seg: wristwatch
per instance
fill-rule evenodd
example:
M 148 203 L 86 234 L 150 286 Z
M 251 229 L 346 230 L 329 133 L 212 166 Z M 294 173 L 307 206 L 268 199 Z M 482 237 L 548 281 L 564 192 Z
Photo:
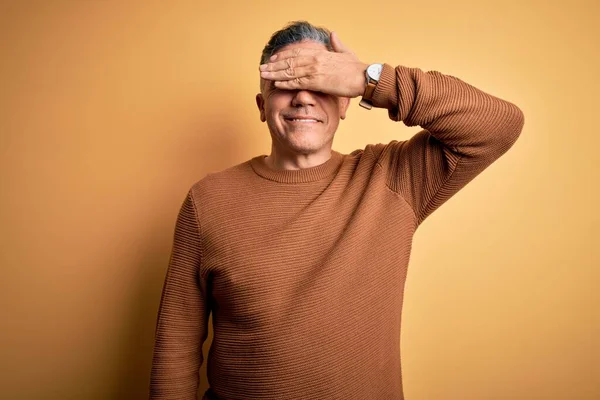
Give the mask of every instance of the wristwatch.
M 368 66 L 365 72 L 366 80 L 366 88 L 359 105 L 369 110 L 373 107 L 372 102 L 372 97 L 375 90 L 376 86 L 379 81 L 383 68 L 383 64 L 379 63 L 375 63 Z

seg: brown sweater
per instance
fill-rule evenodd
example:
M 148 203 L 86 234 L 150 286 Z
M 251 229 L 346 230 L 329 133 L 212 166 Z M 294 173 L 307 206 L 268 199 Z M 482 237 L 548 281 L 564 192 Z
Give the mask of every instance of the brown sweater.
M 158 319 L 150 391 L 152 399 L 195 399 L 199 381 L 199 368 L 204 359 L 201 348 L 207 336 L 207 321 L 212 311 L 214 338 L 207 360 L 209 388 L 203 399 L 274 399 L 403 399 L 399 340 L 404 287 L 413 234 L 423 220 L 510 148 L 522 130 L 524 118 L 519 107 L 486 93 L 454 77 L 431 71 L 385 65 L 374 98 L 375 106 L 388 108 L 391 119 L 424 128 L 408 140 L 371 145 L 346 155 L 334 151 L 325 164 L 302 170 L 285 171 L 269 169 L 262 155 L 221 172 L 210 174 L 192 186 L 183 204 L 176 224 L 173 249 L 165 282 Z

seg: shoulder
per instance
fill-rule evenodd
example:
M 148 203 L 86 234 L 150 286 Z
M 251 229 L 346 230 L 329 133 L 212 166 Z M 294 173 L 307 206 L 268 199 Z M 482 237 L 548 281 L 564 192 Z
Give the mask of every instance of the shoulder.
M 202 178 L 194 183 L 191 187 L 191 192 L 197 193 L 212 189 L 223 184 L 234 183 L 246 178 L 251 171 L 250 160 L 243 162 L 219 171 L 211 172 L 207 174 Z
M 252 175 L 252 171 L 249 160 L 224 169 L 209 173 L 192 184 L 189 188 L 188 194 L 196 205 L 198 209 L 205 208 L 206 205 L 216 202 L 221 202 L 225 199 L 235 190 L 239 188 L 249 181 Z

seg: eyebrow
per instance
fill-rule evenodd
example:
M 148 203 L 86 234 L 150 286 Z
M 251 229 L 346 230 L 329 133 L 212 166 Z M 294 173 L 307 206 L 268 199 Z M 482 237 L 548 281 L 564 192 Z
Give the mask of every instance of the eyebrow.
M 274 82 L 274 81 L 269 80 L 265 80 L 265 91 L 283 90 L 287 90 L 286 89 L 282 89 L 275 87 Z
M 273 81 L 268 80 L 260 78 L 260 82 L 261 82 L 260 86 L 266 90 L 268 90 L 275 87 L 274 86 Z

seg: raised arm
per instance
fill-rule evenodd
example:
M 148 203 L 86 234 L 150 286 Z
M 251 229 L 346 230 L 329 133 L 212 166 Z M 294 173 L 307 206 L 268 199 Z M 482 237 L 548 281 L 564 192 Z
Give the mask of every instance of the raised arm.
M 524 124 L 524 116 L 520 109 L 511 103 L 486 93 L 455 77 L 435 71 L 425 72 L 417 68 L 385 66 L 373 96 L 374 106 L 388 109 L 390 119 L 403 122 L 408 126 L 420 126 L 425 129 L 406 141 L 394 141 L 386 145 L 373 146 L 372 150 L 386 173 L 388 187 L 403 196 L 414 210 L 418 225 L 437 208 L 509 149 L 519 137 Z
M 172 251 L 161 299 L 156 330 L 150 389 L 150 399 L 189 400 L 196 400 L 199 381 L 199 369 L 203 361 L 202 346 L 207 337 L 209 312 L 209 284 L 201 273 L 202 247 L 198 217 L 190 191 L 187 196 L 180 210 L 176 224 Z

